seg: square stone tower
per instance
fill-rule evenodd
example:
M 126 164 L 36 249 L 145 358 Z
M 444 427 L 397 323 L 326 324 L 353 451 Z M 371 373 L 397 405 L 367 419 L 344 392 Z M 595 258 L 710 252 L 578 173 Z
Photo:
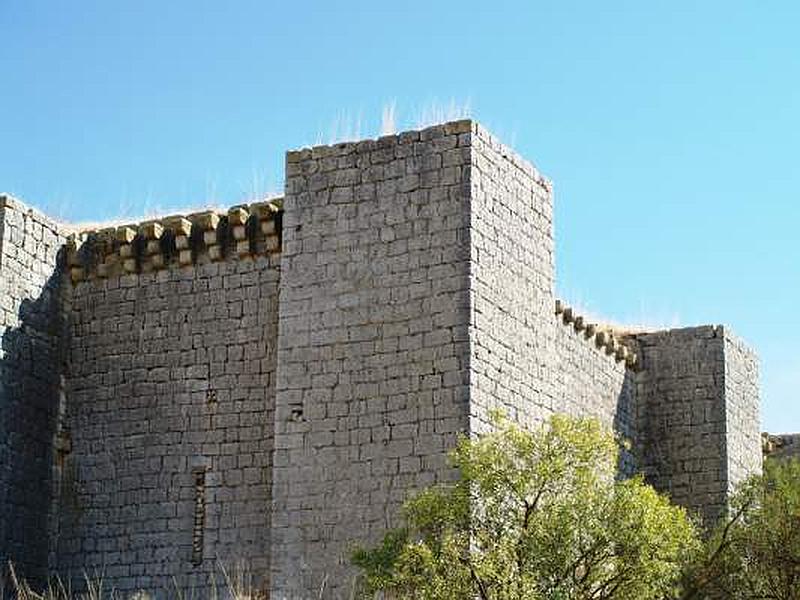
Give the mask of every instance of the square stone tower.
M 553 200 L 551 182 L 475 122 L 461 121 L 372 140 L 288 152 L 279 317 L 273 482 L 271 586 L 275 598 L 349 598 L 355 579 L 348 557 L 356 544 L 375 542 L 396 520 L 400 503 L 418 488 L 454 477 L 445 457 L 460 434 L 473 435 L 487 430 L 489 410 L 499 408 L 524 425 L 538 424 L 554 412 L 596 417 L 633 443 L 620 468 L 627 474 L 644 468 L 655 486 L 709 519 L 718 516 L 734 483 L 760 467 L 757 372 L 752 354 L 717 327 L 634 336 L 592 326 L 554 300 Z

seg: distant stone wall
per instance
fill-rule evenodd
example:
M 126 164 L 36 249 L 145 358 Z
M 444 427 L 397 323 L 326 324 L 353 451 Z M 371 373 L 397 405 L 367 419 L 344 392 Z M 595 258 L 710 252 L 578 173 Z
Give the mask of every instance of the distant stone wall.
M 396 525 L 397 507 L 412 491 L 453 476 L 444 456 L 468 426 L 469 219 L 469 166 L 470 124 L 463 122 L 374 140 L 289 152 L 287 158 L 283 269 L 281 285 L 274 480 L 272 577 L 274 598 L 311 598 L 325 588 L 324 598 L 351 598 L 354 570 L 348 563 L 354 543 L 375 542 L 388 526 Z
M 9 197 L 0 195 L 0 570 L 4 570 L 7 561 L 13 559 L 21 572 L 37 582 L 46 575 L 48 559 L 48 524 L 52 522 L 51 502 L 53 471 L 59 465 L 56 433 L 61 394 L 60 375 L 63 359 L 64 322 L 61 307 L 61 276 L 57 264 L 58 254 L 65 241 L 66 228 Z
M 123 592 L 142 589 L 175 595 L 175 585 L 186 596 L 208 597 L 211 576 L 222 586 L 221 567 L 248 570 L 257 589 L 266 589 L 270 543 L 270 504 L 280 256 L 275 253 L 237 251 L 233 223 L 219 224 L 212 235 L 202 235 L 209 214 L 195 217 L 186 231 L 192 237 L 190 261 L 182 265 L 177 252 L 147 253 L 146 238 L 153 225 L 143 225 L 130 242 L 139 249 L 130 251 L 136 272 L 97 273 L 98 264 L 123 270 L 128 236 L 121 227 L 113 253 L 102 240 L 88 241 L 85 256 L 72 259 L 73 271 L 84 277 L 72 287 L 70 317 L 71 329 L 65 425 L 72 437 L 62 482 L 54 570 L 79 586 L 84 572 L 104 574 L 105 585 Z M 165 240 L 181 236 L 172 221 L 163 221 Z M 263 236 L 252 234 L 253 248 L 263 248 Z
M 780 460 L 785 459 L 795 459 L 800 458 L 800 434 L 772 434 L 762 433 L 762 439 L 763 459 L 767 458 Z

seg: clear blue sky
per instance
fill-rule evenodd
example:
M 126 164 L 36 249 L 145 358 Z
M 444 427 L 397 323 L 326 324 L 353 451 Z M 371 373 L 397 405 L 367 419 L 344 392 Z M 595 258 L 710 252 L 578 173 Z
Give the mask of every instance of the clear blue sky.
M 396 101 L 399 127 L 414 126 L 429 106 L 456 101 L 542 169 L 556 184 L 559 291 L 589 311 L 623 322 L 679 324 L 726 323 L 758 350 L 762 358 L 763 426 L 773 431 L 800 430 L 800 344 L 796 310 L 800 292 L 800 2 L 432 2 L 300 2 L 208 2 L 198 1 L 74 2 L 1 0 L 0 13 L 0 188 L 67 220 L 98 220 L 213 202 L 226 205 L 267 190 L 281 189 L 284 150 L 330 139 L 334 129 L 378 133 L 383 106 Z

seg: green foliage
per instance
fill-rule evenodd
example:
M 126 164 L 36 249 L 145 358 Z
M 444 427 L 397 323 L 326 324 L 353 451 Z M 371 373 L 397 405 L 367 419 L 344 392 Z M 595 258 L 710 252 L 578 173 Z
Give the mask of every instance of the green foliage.
M 739 489 L 732 499 L 729 517 L 716 529 L 695 561 L 687 576 L 685 598 L 748 600 L 753 599 L 800 600 L 800 460 L 777 461 L 767 460 L 763 475 L 754 477 Z
M 377 548 L 357 551 L 353 561 L 364 570 L 367 597 L 381 589 L 394 598 L 454 599 L 479 597 L 487 600 L 558 599 L 660 599 L 676 594 L 683 556 L 699 547 L 696 531 L 684 510 L 673 506 L 636 477 L 622 482 L 615 479 L 618 454 L 617 441 L 594 420 L 554 416 L 545 427 L 529 433 L 496 415 L 494 431 L 477 440 L 461 439 L 450 458 L 462 477 L 455 484 L 427 489 L 404 504 L 405 529 L 389 532 Z

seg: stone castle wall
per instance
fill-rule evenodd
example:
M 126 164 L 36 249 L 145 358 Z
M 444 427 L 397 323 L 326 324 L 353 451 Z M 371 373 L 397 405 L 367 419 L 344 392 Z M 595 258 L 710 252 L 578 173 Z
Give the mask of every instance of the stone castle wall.
M 0 196 L 0 565 L 13 558 L 34 580 L 41 580 L 47 572 L 49 528 L 52 522 L 52 483 L 54 473 L 59 467 L 61 454 L 56 437 L 56 428 L 60 406 L 62 365 L 65 358 L 61 279 L 57 267 L 58 255 L 66 239 L 66 229 L 45 216 L 6 196 Z
M 760 439 L 757 389 L 758 373 L 754 355 L 722 327 L 705 326 L 636 335 L 642 371 L 637 380 L 637 397 L 639 401 L 639 430 L 642 437 L 643 468 L 648 478 L 657 488 L 668 492 L 674 501 L 698 512 L 708 522 L 713 522 L 724 510 L 728 495 L 738 482 L 761 467 L 761 449 L 755 443 Z
M 78 578 L 84 569 L 104 571 L 107 583 L 122 591 L 170 588 L 174 576 L 182 589 L 203 590 L 221 560 L 229 564 L 243 558 L 255 573 L 267 574 L 270 536 L 270 500 L 279 277 L 276 263 L 267 256 L 248 261 L 234 259 L 173 270 L 81 283 L 74 290 L 66 423 L 72 435 L 72 449 L 61 496 L 60 525 L 57 538 L 58 571 Z
M 273 525 L 273 589 L 278 597 L 301 597 L 325 587 L 333 597 L 350 597 L 353 571 L 347 556 L 356 542 L 375 541 L 387 527 L 394 525 L 398 507 L 411 491 L 452 476 L 444 456 L 468 425 L 469 214 L 469 128 L 447 126 L 369 141 L 288 153 L 279 337 Z
M 570 313 L 556 312 L 552 184 L 531 165 L 477 124 L 472 135 L 471 222 L 470 307 L 471 377 L 470 381 L 471 431 L 478 432 L 486 429 L 489 412 L 498 408 L 520 423 L 536 426 L 553 413 L 596 417 L 633 443 L 635 435 L 634 422 L 633 373 L 616 349 L 607 352 L 605 333 L 599 344 L 594 327 Z M 633 453 L 625 452 L 623 467 L 627 473 L 636 469 Z
M 726 421 L 726 454 L 728 466 L 727 489 L 729 495 L 737 485 L 753 473 L 761 470 L 763 454 L 756 446 L 761 441 L 759 389 L 759 364 L 757 354 L 726 327 L 722 327 L 724 339 L 724 386 Z
M 542 422 L 555 408 L 553 337 L 555 332 L 554 305 L 554 269 L 553 212 L 551 186 L 528 162 L 520 158 L 479 125 L 474 128 L 471 158 L 472 167 L 470 215 L 471 254 L 470 277 L 470 335 L 471 353 L 470 404 L 471 430 L 478 432 L 487 429 L 491 409 L 502 409 L 510 418 L 529 425 Z
M 455 477 L 445 457 L 459 434 L 476 435 L 490 427 L 489 412 L 497 407 L 522 424 L 534 426 L 555 412 L 596 417 L 630 442 L 619 465 L 626 475 L 642 470 L 657 488 L 710 519 L 719 514 L 734 483 L 760 467 L 757 366 L 754 355 L 720 326 L 631 334 L 588 322 L 555 299 L 552 184 L 472 120 L 371 140 L 305 149 L 286 154 L 286 199 L 81 233 L 66 245 L 61 270 L 55 268 L 55 254 L 66 239 L 60 233 L 34 252 L 44 278 L 35 285 L 0 288 L 0 307 L 15 307 L 53 287 L 40 311 L 53 318 L 33 336 L 45 349 L 44 370 L 23 353 L 1 359 L 0 402 L 23 411 L 19 420 L 2 420 L 0 476 L 26 492 L 47 488 L 40 504 L 22 508 L 10 493 L 0 497 L 2 516 L 26 515 L 29 531 L 43 531 L 40 547 L 22 550 L 10 528 L 1 532 L 0 555 L 69 576 L 97 568 L 119 590 L 178 588 L 204 595 L 219 564 L 245 560 L 258 588 L 270 589 L 274 598 L 349 597 L 355 580 L 348 556 L 355 544 L 374 541 L 396 521 L 398 505 L 418 488 Z M 1 280 L 16 281 L 20 269 L 5 259 L 13 216 L 2 220 Z M 37 406 L 36 422 L 25 416 Z
M 598 330 L 595 325 L 573 320 L 565 324 L 562 313 L 555 324 L 554 385 L 556 392 L 554 403 L 554 412 L 576 416 L 593 416 L 614 429 L 625 442 L 621 450 L 621 471 L 629 476 L 641 469 L 642 442 L 636 424 L 637 400 L 635 393 L 636 372 L 633 355 L 623 354 L 626 348 L 620 341 L 611 347 L 611 335 Z
M 136 234 L 142 241 L 159 233 L 158 247 L 130 247 L 124 229 L 111 240 L 105 231 L 86 242 L 83 256 L 71 257 L 73 273 L 79 275 L 71 289 L 69 362 L 66 376 L 68 404 L 63 423 L 72 441 L 60 487 L 58 528 L 54 535 L 55 565 L 62 576 L 80 580 L 84 571 L 103 573 L 106 584 L 120 591 L 178 589 L 205 597 L 214 575 L 221 585 L 220 562 L 231 572 L 242 559 L 254 576 L 253 585 L 263 589 L 269 569 L 271 496 L 280 254 L 262 249 L 268 238 L 251 228 L 243 234 L 227 219 L 221 223 L 210 214 L 199 214 L 184 220 L 205 235 L 178 241 L 184 231 L 173 217 L 139 227 Z M 123 260 L 135 260 L 138 272 L 128 273 Z M 190 252 L 182 262 L 179 251 L 184 245 Z

